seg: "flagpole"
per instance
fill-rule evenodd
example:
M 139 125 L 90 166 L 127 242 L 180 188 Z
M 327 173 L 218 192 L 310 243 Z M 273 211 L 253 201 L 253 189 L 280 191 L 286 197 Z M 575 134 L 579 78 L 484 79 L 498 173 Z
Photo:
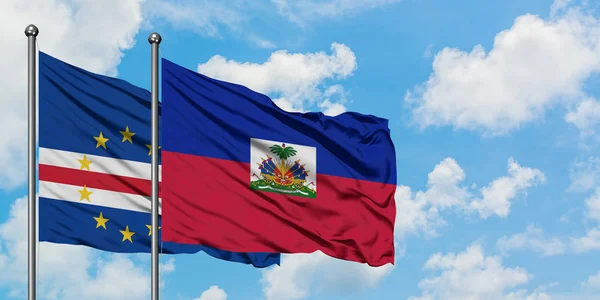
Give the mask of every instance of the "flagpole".
M 158 142 L 158 83 L 159 45 L 162 39 L 158 33 L 153 33 L 149 36 L 148 40 L 151 45 L 151 107 L 152 114 L 151 123 L 152 128 L 151 147 L 151 166 L 152 194 L 151 217 L 151 256 L 152 286 L 151 300 L 158 300 L 159 282 L 159 271 L 158 242 Z
M 37 88 L 36 75 L 37 66 L 36 55 L 36 38 L 39 32 L 38 28 L 32 24 L 25 28 L 25 34 L 28 39 L 28 300 L 36 300 L 36 273 L 37 269 L 36 264 L 36 244 L 37 240 L 36 233 L 37 224 L 36 219 L 37 212 L 36 201 L 36 99 L 36 92 Z

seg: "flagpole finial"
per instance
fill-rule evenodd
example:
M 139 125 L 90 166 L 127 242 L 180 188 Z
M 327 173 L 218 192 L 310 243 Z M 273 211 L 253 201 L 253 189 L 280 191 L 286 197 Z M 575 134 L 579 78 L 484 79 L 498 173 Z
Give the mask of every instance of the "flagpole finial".
M 148 39 L 148 40 L 150 44 L 160 44 L 162 40 L 161 35 L 155 32 L 151 34 L 150 35 Z
M 27 37 L 32 36 L 37 37 L 38 33 L 39 35 L 39 31 L 38 29 L 35 25 L 31 24 L 27 26 L 24 32 Z M 160 36 L 159 37 L 160 39 Z

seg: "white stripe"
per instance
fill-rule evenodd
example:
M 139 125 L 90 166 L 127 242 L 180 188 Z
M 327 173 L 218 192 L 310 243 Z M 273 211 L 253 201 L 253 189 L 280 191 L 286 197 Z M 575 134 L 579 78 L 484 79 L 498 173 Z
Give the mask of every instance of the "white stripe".
M 86 154 L 86 159 L 92 162 L 89 166 L 91 172 L 107 173 L 107 174 L 151 180 L 151 164 L 142 162 L 104 157 Z M 82 160 L 85 153 L 81 153 L 45 148 L 39 147 L 39 164 L 49 165 L 79 170 L 82 164 L 77 160 Z M 162 166 L 159 164 L 159 182 L 162 178 Z M 84 168 L 83 170 L 88 170 Z
M 83 190 L 83 186 L 77 186 L 43 181 L 39 181 L 39 197 L 49 198 L 53 199 L 100 206 L 122 209 L 147 213 L 151 213 L 151 201 L 149 196 L 134 195 L 126 193 L 116 192 L 86 187 L 87 191 L 92 192 L 89 196 L 90 202 L 86 200 L 80 200 L 82 194 L 77 190 Z M 159 197 L 159 214 L 161 214 L 161 204 L 162 200 Z

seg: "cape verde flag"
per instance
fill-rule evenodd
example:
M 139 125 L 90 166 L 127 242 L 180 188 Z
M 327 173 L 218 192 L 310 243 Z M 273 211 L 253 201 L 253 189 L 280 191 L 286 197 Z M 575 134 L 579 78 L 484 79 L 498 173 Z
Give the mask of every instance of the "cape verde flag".
M 318 250 L 333 257 L 379 266 L 394 262 L 394 243 L 393 232 L 396 212 L 394 196 L 396 185 L 395 151 L 386 119 L 355 113 L 346 113 L 333 117 L 317 113 L 291 113 L 282 110 L 266 96 L 242 86 L 214 79 L 184 68 L 166 59 L 162 59 L 163 121 L 163 174 L 162 189 L 165 202 L 163 206 L 163 239 L 175 242 L 201 244 L 232 251 L 249 252 L 310 253 Z
M 39 52 L 39 240 L 47 242 L 88 246 L 102 250 L 121 253 L 150 252 L 151 246 L 151 176 L 150 150 L 151 138 L 151 93 L 122 80 L 91 73 Z M 280 255 L 276 253 L 241 253 L 225 251 L 199 245 L 188 245 L 164 242 L 159 245 L 159 252 L 167 254 L 205 252 L 214 257 L 225 260 L 250 264 L 260 268 L 280 263 Z M 159 241 L 162 230 L 159 223 Z M 159 182 L 161 170 L 159 165 Z

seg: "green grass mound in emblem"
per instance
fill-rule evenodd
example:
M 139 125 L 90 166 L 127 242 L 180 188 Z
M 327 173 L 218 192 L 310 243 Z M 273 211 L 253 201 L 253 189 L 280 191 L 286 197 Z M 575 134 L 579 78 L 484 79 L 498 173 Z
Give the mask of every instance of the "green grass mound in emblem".
M 303 186 L 299 188 L 294 186 L 283 186 L 273 183 L 269 184 L 264 180 L 257 180 L 250 183 L 252 189 L 258 190 L 267 191 L 290 195 L 301 196 L 311 198 L 316 198 L 316 192 L 312 189 L 306 186 Z

